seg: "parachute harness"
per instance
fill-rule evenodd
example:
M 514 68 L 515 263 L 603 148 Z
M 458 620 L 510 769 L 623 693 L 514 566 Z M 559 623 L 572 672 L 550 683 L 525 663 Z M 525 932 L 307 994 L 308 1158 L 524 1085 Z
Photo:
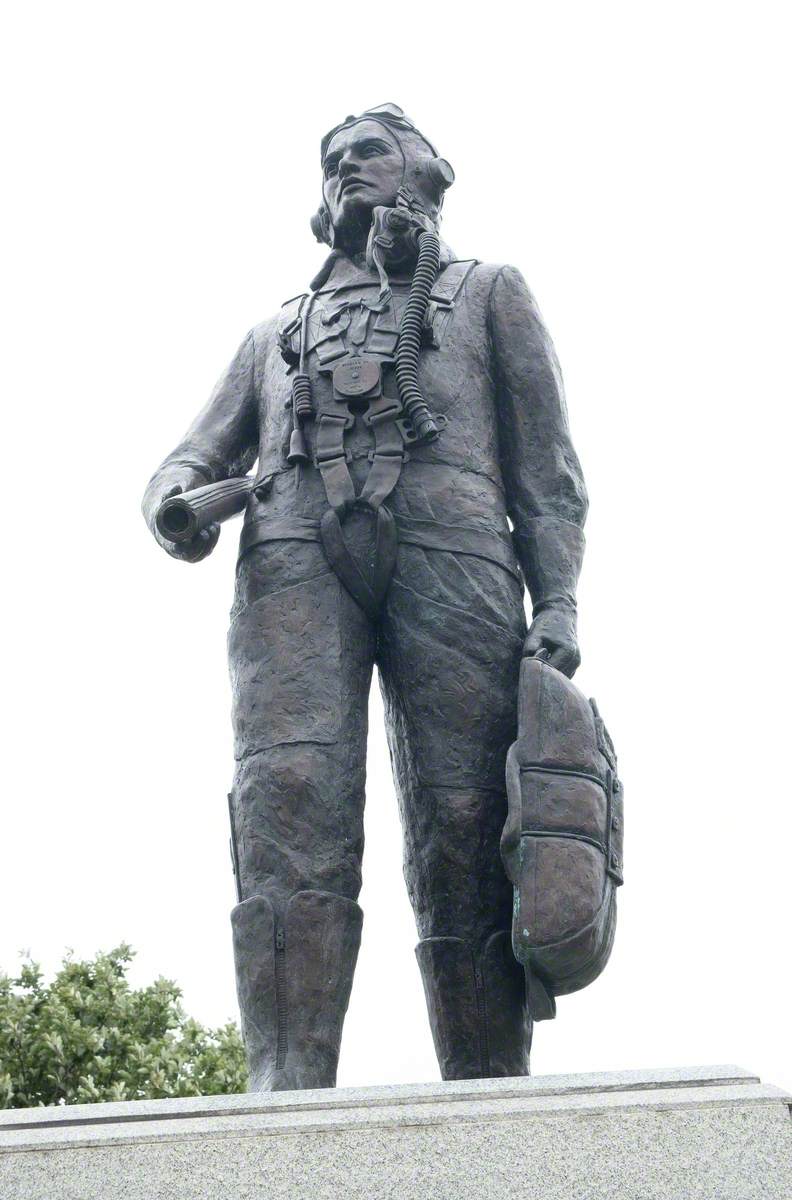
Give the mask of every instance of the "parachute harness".
M 329 506 L 320 524 L 320 537 L 330 566 L 349 592 L 372 619 L 376 619 L 394 568 L 398 541 L 394 517 L 385 503 L 397 484 L 407 454 L 405 446 L 437 440 L 442 422 L 434 418 L 418 384 L 418 366 L 427 311 L 440 266 L 440 240 L 434 227 L 406 188 L 401 188 L 395 208 L 375 207 L 367 251 L 367 262 L 379 272 L 381 306 L 393 301 L 386 266 L 393 264 L 399 269 L 416 259 L 407 301 L 399 327 L 394 364 L 398 398 L 383 394 L 381 360 L 350 353 L 325 370 L 332 374 L 332 398 L 323 399 L 320 412 L 315 410 L 306 362 L 309 320 L 316 292 L 303 302 L 299 363 L 292 387 L 293 428 L 287 461 L 298 467 L 309 460 L 303 432 L 304 421 L 316 419 L 315 464 L 321 476 Z M 355 492 L 344 436 L 354 423 L 357 412 L 375 437 L 368 475 L 360 493 Z M 347 542 L 343 526 L 354 511 L 366 510 L 375 517 L 375 544 L 373 558 L 366 565 L 358 559 Z

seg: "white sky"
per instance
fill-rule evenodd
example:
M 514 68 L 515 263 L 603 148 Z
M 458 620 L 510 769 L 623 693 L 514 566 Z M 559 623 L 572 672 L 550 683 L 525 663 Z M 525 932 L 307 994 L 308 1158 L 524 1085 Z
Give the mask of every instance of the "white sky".
M 3 824 L 0 845 L 0 965 L 12 970 L 23 947 L 52 968 L 67 945 L 84 955 L 128 939 L 138 950 L 136 981 L 164 973 L 182 983 L 189 1012 L 211 1024 L 236 1014 L 228 914 L 235 900 L 227 846 L 226 796 L 232 769 L 224 640 L 239 526 L 226 528 L 214 557 L 195 568 L 168 560 L 148 536 L 137 509 L 148 475 L 181 435 L 246 331 L 306 285 L 323 258 L 307 227 L 319 194 L 318 138 L 347 113 L 390 99 L 403 105 L 456 167 L 457 183 L 447 196 L 444 235 L 461 256 L 516 263 L 536 293 L 564 364 L 572 428 L 592 497 L 581 597 L 582 688 L 596 696 L 619 750 L 627 804 L 626 878 L 613 961 L 596 985 L 559 1003 L 559 1018 L 536 1028 L 534 1073 L 736 1062 L 791 1090 L 788 562 L 790 350 L 789 35 L 782 3 L 488 4 L 471 9 L 413 4 L 80 3 L 16 5 L 0 50 L 8 173 L 2 192 L 5 543 Z M 372 694 L 363 944 L 338 1076 L 346 1085 L 438 1078 L 413 951 L 415 934 L 402 882 L 396 810 L 377 694 Z

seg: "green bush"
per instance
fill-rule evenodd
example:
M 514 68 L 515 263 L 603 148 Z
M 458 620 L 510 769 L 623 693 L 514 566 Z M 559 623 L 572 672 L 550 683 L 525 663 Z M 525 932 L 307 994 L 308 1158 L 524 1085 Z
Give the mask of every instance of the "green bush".
M 181 991 L 173 982 L 160 978 L 150 986 L 134 990 L 125 977 L 134 952 L 125 944 L 90 961 L 76 961 L 68 954 L 50 985 L 45 985 L 39 965 L 27 958 L 16 978 L 0 974 L 0 1106 L 4 1108 L 243 1092 L 248 1086 L 242 1039 L 234 1022 L 217 1029 L 208 1029 L 186 1016 L 180 1004 Z

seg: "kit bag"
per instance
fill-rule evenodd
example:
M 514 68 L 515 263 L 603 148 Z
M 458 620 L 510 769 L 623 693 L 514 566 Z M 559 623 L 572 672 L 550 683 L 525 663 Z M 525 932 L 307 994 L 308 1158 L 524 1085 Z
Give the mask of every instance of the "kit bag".
M 504 865 L 514 888 L 512 943 L 515 956 L 525 968 L 528 1004 L 535 1021 L 555 1017 L 555 997 L 575 991 L 594 981 L 606 964 L 612 947 L 616 918 L 616 888 L 622 883 L 623 797 L 613 745 L 593 700 L 589 701 L 565 675 L 538 658 L 525 658 L 520 667 L 518 737 L 507 756 L 508 816 L 501 843 Z

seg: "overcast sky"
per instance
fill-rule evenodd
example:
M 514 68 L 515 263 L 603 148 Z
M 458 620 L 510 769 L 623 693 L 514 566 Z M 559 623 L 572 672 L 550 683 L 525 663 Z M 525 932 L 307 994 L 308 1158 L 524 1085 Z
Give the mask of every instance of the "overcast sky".
M 460 256 L 517 264 L 537 296 L 564 366 L 572 430 L 592 496 L 580 600 L 583 663 L 576 680 L 597 701 L 615 739 L 626 789 L 626 870 L 615 950 L 604 976 L 583 993 L 560 1000 L 557 1021 L 536 1028 L 534 1073 L 736 1062 L 791 1090 L 789 588 L 790 241 L 788 35 L 781 3 L 492 3 L 471 8 L 417 4 L 82 3 L 17 5 L 0 50 L 8 173 L 2 193 L 5 546 L 0 966 L 12 971 L 24 947 L 52 968 L 67 946 L 84 955 L 127 939 L 138 951 L 136 982 L 164 973 L 183 985 L 187 1010 L 210 1024 L 236 1015 L 228 915 L 234 901 L 225 806 L 232 770 L 225 640 L 239 525 L 227 525 L 214 556 L 196 567 L 171 561 L 152 542 L 138 511 L 148 476 L 180 437 L 247 330 L 305 287 L 323 260 L 307 223 L 319 200 L 319 138 L 347 114 L 390 99 L 402 105 L 454 165 L 458 180 L 446 198 L 444 236 Z M 362 951 L 346 1027 L 338 1081 L 346 1085 L 438 1079 L 413 949 L 416 938 L 401 876 L 398 822 L 377 690 L 372 693 Z

